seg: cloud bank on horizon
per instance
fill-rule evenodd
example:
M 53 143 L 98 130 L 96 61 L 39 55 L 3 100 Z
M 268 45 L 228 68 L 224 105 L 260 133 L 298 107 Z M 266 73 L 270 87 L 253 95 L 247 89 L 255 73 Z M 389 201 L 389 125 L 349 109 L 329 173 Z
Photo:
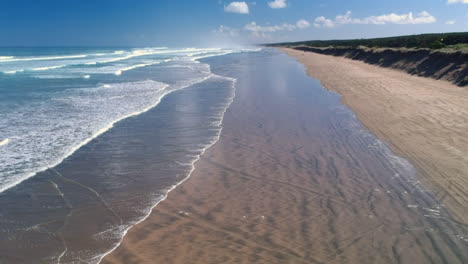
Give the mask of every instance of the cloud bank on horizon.
M 314 26 L 318 28 L 322 27 L 326 27 L 331 28 L 339 25 L 354 24 L 371 24 L 375 25 L 396 24 L 425 24 L 434 23 L 437 21 L 435 17 L 430 14 L 426 11 L 423 11 L 415 15 L 411 12 L 404 14 L 397 14 L 393 13 L 375 16 L 371 16 L 363 18 L 353 18 L 351 15 L 351 11 L 347 11 L 344 15 L 338 15 L 333 19 L 328 19 L 322 16 L 315 18 L 314 22 Z
M 280 32 L 286 33 L 297 31 L 303 31 L 310 28 L 314 28 L 318 30 L 329 30 L 338 28 L 342 26 L 349 25 L 363 26 L 366 25 L 371 26 L 392 25 L 396 26 L 433 24 L 439 22 L 435 15 L 426 10 L 401 12 L 390 12 L 382 14 L 357 17 L 353 15 L 353 11 L 349 10 L 344 13 L 333 16 L 329 16 L 321 15 L 310 18 L 298 18 L 295 23 L 287 22 L 273 24 L 269 21 L 260 23 L 253 19 L 249 22 L 237 27 L 224 25 L 219 25 L 217 29 L 212 32 L 219 34 L 225 34 L 231 37 L 242 38 L 247 38 L 254 41 L 274 40 Z M 225 12 L 245 14 L 249 14 L 249 4 L 254 5 L 260 5 L 263 3 L 253 2 L 232 2 L 225 7 Z M 283 9 L 300 1 L 286 0 L 274 0 L 267 1 L 266 5 L 271 9 Z M 468 0 L 433 0 L 442 3 L 444 1 L 451 6 L 454 4 L 467 4 Z M 438 24 L 448 26 L 452 26 L 458 23 L 451 17 Z M 318 7 L 326 7 L 329 1 L 324 1 Z M 465 23 L 468 30 L 468 18 Z M 230 10 L 226 9 L 230 6 Z

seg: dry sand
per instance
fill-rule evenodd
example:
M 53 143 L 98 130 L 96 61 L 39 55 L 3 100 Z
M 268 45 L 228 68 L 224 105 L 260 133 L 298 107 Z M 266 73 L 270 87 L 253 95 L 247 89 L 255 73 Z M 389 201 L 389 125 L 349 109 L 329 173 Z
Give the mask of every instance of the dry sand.
M 225 115 L 221 137 L 196 164 L 191 178 L 170 193 L 167 199 L 155 208 L 149 218 L 129 231 L 120 247 L 104 259 L 102 263 L 305 263 L 463 263 L 468 257 L 465 242 L 456 239 L 458 229 L 438 228 L 439 217 L 422 217 L 421 212 L 409 205 L 413 198 L 407 193 L 412 189 L 401 182 L 391 180 L 385 158 L 375 154 L 367 142 L 354 140 L 338 120 L 328 120 L 308 106 L 299 104 L 283 91 L 266 93 L 265 87 L 238 87 L 236 99 Z M 344 102 L 355 110 L 365 124 L 393 146 L 396 151 L 412 159 L 429 183 L 433 183 L 446 203 L 462 218 L 461 208 L 466 205 L 466 192 L 467 152 L 466 130 L 468 113 L 467 92 L 448 83 L 423 79 L 345 59 L 287 50 L 289 54 L 296 56 L 309 67 L 311 74 L 321 80 L 327 88 L 342 93 Z
M 399 71 L 373 66 L 362 62 L 339 57 L 330 56 L 290 49 L 281 49 L 286 53 L 296 58 L 307 67 L 309 75 L 321 81 L 325 88 L 341 94 L 343 103 L 353 110 L 359 119 L 365 126 L 391 146 L 393 151 L 410 160 L 418 168 L 420 178 L 437 196 L 461 222 L 468 225 L 468 88 L 456 86 L 444 81 L 434 81 L 427 78 L 412 76 Z

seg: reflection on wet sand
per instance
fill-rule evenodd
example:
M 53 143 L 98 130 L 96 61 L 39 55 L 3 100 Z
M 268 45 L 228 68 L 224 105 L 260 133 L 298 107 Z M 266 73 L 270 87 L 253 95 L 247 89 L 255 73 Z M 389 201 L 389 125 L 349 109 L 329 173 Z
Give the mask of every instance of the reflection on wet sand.
M 231 57 L 231 61 L 210 60 L 214 73 L 237 78 L 236 99 L 225 115 L 221 136 L 218 142 L 208 150 L 195 165 L 196 169 L 189 180 L 170 193 L 167 199 L 155 208 L 149 218 L 130 231 L 119 248 L 105 258 L 104 263 L 465 263 L 468 259 L 467 227 L 452 219 L 445 209 L 417 181 L 413 167 L 405 160 L 396 156 L 357 121 L 352 113 L 341 105 L 338 96 L 322 89 L 318 82 L 306 76 L 303 66 L 286 56 L 274 51 L 267 51 L 262 53 Z

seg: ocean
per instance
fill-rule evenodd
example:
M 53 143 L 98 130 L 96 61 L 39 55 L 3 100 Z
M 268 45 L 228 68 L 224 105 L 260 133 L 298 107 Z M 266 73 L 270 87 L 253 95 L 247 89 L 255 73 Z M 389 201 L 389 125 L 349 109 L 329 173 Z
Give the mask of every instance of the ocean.
M 153 207 L 188 176 L 193 169 L 193 164 L 209 145 L 215 142 L 220 132 L 223 115 L 234 97 L 236 79 L 212 74 L 209 64 L 200 62 L 204 58 L 259 51 L 255 48 L 234 49 L 200 48 L 185 48 L 181 49 L 155 47 L 126 49 L 56 48 L 0 48 L 0 243 L 3 249 L 2 262 L 11 263 L 96 263 L 108 252 L 117 246 L 128 229 L 145 218 Z
M 197 59 L 205 57 L 221 55 L 239 51 L 216 49 L 183 49 L 153 48 L 120 50 L 96 49 L 47 48 L 28 49 L 24 48 L 10 49 L 2 48 L 0 52 L 0 109 L 2 116 L 0 123 L 0 165 L 0 191 L 4 191 L 39 172 L 56 165 L 92 139 L 109 129 L 115 122 L 143 112 L 157 105 L 162 97 L 173 91 L 185 88 L 213 77 L 207 64 L 198 63 Z

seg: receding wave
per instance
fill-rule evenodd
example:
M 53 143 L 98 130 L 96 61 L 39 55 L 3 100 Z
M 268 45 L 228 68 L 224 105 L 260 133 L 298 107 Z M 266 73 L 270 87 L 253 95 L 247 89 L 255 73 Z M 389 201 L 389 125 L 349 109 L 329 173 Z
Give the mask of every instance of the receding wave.
M 18 153 L 14 151 L 1 152 L 0 163 L 7 164 L 0 177 L 0 192 L 10 188 L 39 172 L 57 165 L 81 147 L 109 129 L 118 121 L 147 111 L 159 103 L 162 97 L 167 93 L 166 89 L 169 85 L 155 81 L 149 80 L 126 83 L 118 83 L 107 86 L 91 88 L 81 88 L 66 92 L 44 105 L 33 106 L 25 105 L 23 109 L 16 110 L 16 115 L 22 116 L 26 115 L 31 117 L 22 127 L 16 127 L 10 131 L 22 139 L 11 142 L 7 139 L 2 140 L 2 145 L 8 144 L 12 149 L 21 150 L 22 159 L 18 159 Z M 0 126 L 8 126 L 8 120 L 0 121 Z M 41 116 L 47 112 L 48 117 L 45 121 Z M 61 111 L 60 107 L 66 106 L 67 111 Z M 72 116 L 68 113 L 71 109 L 75 109 Z M 11 113 L 12 118 L 17 119 L 15 113 Z M 53 113 L 49 113 L 51 108 L 56 109 Z
M 101 75 L 93 76 L 94 73 L 99 74 L 109 69 L 89 67 L 68 67 L 64 70 L 42 75 L 38 78 L 61 78 L 90 79 L 92 75 L 100 84 L 96 87 L 81 87 L 88 82 L 71 79 L 70 83 L 76 83 L 78 88 L 71 88 L 51 94 L 52 98 L 37 103 L 20 105 L 18 109 L 5 112 L 8 118 L 0 121 L 0 127 L 10 127 L 8 133 L 19 136 L 20 140 L 9 141 L 8 148 L 2 148 L 0 155 L 0 163 L 8 165 L 0 173 L 0 192 L 5 190 L 32 176 L 38 172 L 57 165 L 62 160 L 91 139 L 100 134 L 105 124 L 114 123 L 121 119 L 152 107 L 167 93 L 187 87 L 199 82 L 206 80 L 212 76 L 208 65 L 194 61 L 202 57 L 218 56 L 233 52 L 219 49 L 146 49 L 133 51 L 129 54 L 124 50 L 125 57 L 132 56 L 141 56 L 147 54 L 162 54 L 171 53 L 175 55 L 168 56 L 164 55 L 153 62 L 140 61 L 140 63 L 118 69 L 113 64 L 109 73 L 118 75 L 125 71 L 173 60 L 177 65 L 185 65 L 190 71 L 185 74 L 176 70 L 177 75 L 166 76 L 162 75 L 161 79 L 170 83 L 169 88 L 163 83 L 149 80 L 136 82 L 102 84 Z M 44 70 L 58 68 L 64 65 L 37 67 L 36 70 Z M 15 120 L 22 120 L 21 125 L 12 125 Z M 5 151 L 12 148 L 17 152 Z M 62 58 L 66 56 L 55 56 Z M 165 72 L 169 70 L 159 70 Z M 45 114 L 48 118 L 44 119 Z
M 195 87 L 180 95 L 191 95 L 214 91 L 212 100 L 201 113 L 202 118 L 192 120 L 196 122 L 202 120 L 210 134 L 209 138 L 204 139 L 190 147 L 187 156 L 180 160 L 183 172 L 183 179 L 178 176 L 175 186 L 156 192 L 138 208 L 135 218 L 97 234 L 93 238 L 120 243 L 120 239 L 135 222 L 143 220 L 149 213 L 150 208 L 165 198 L 168 192 L 190 175 L 194 163 L 205 150 L 218 139 L 222 120 L 225 110 L 232 101 L 235 90 L 235 79 L 213 75 L 208 64 L 196 61 L 200 58 L 225 55 L 236 51 L 222 49 L 149 49 L 110 51 L 110 55 L 94 53 L 85 59 L 59 61 L 0 64 L 2 71 L 15 70 L 23 68 L 26 73 L 3 79 L 13 83 L 17 81 L 22 82 L 23 78 L 29 82 L 39 81 L 37 86 L 31 83 L 31 96 L 35 100 L 24 104 L 19 104 L 13 109 L 4 108 L 6 118 L 0 121 L 0 164 L 7 164 L 0 167 L 0 193 L 50 168 L 55 167 L 84 146 L 110 129 L 118 122 L 129 117 L 138 115 L 157 106 L 165 96 L 175 91 L 191 87 Z M 64 251 L 60 247 L 50 259 L 60 260 L 71 255 L 83 257 L 88 263 L 99 263 L 100 259 L 114 249 L 105 247 L 84 253 L 72 250 Z M 85 66 L 87 62 L 116 60 L 119 63 L 91 66 Z M 124 72 L 154 64 L 162 64 L 146 68 L 133 75 L 125 75 Z M 62 191 L 55 182 L 50 182 L 60 195 Z M 68 80 L 49 80 L 40 78 L 71 78 Z M 120 61 L 129 57 L 140 57 L 126 61 Z M 187 108 L 188 117 L 192 115 L 191 108 Z M 33 68 L 46 72 L 32 72 Z M 200 103 L 209 103 L 201 97 Z M 122 78 L 113 75 L 123 74 Z M 156 56 L 142 57 L 147 54 Z
M 146 220 L 150 215 L 153 210 L 158 204 L 166 199 L 169 193 L 188 180 L 195 169 L 195 164 L 205 152 L 208 149 L 216 143 L 219 139 L 222 128 L 222 124 L 226 111 L 234 100 L 235 94 L 235 85 L 237 80 L 233 78 L 221 76 L 215 74 L 211 74 L 207 77 L 197 82 L 201 82 L 211 78 L 215 78 L 224 79 L 231 82 L 231 86 L 232 92 L 226 100 L 225 104 L 222 108 L 221 112 L 216 115 L 215 120 L 212 124 L 216 134 L 213 138 L 201 146 L 191 158 L 191 160 L 187 163 L 182 164 L 179 162 L 175 162 L 183 166 L 189 166 L 190 168 L 185 177 L 180 180 L 170 187 L 163 190 L 163 194 L 156 198 L 150 206 L 145 209 L 142 216 L 116 230 L 112 229 L 111 231 L 115 232 L 120 237 L 119 242 L 115 244 L 111 249 L 104 253 L 96 256 L 94 259 L 98 259 L 96 263 L 100 263 L 104 257 L 111 253 L 120 246 L 125 236 L 131 228 Z

